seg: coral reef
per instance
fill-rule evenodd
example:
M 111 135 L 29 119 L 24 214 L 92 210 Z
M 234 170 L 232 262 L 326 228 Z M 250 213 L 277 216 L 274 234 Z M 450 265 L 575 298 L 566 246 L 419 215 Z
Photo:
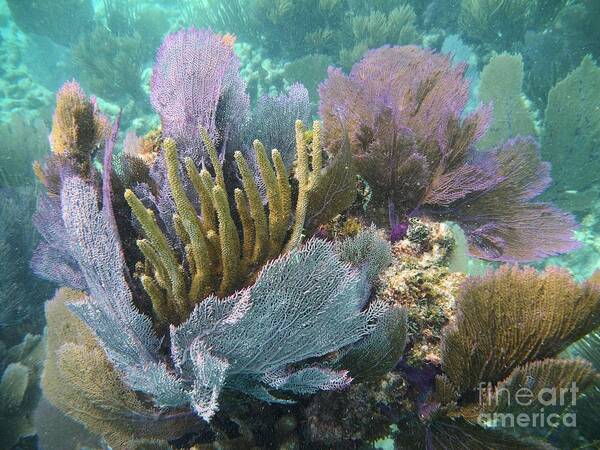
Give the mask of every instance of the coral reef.
M 455 248 L 455 240 L 450 228 L 444 224 L 428 223 L 414 218 L 409 225 L 406 237 L 394 243 L 392 248 L 394 260 L 390 267 L 382 274 L 377 296 L 387 303 L 404 306 L 408 313 L 408 328 L 410 335 L 408 346 L 403 357 L 410 366 L 421 366 L 427 364 L 439 364 L 441 357 L 440 343 L 442 330 L 454 313 L 455 296 L 460 285 L 466 277 L 465 273 L 451 272 L 448 266 Z
M 600 378 L 591 349 L 600 323 L 600 290 L 596 276 L 580 285 L 564 270 L 500 266 L 477 278 L 451 270 L 467 267 L 467 246 L 473 256 L 500 262 L 536 261 L 574 248 L 572 216 L 536 199 L 550 183 L 550 172 L 533 137 L 514 137 L 511 120 L 484 152 L 476 148 L 489 128 L 495 133 L 521 102 L 522 64 L 518 57 L 499 55 L 483 75 L 482 98 L 508 101 L 496 108 L 498 121 L 490 128 L 492 105 L 465 112 L 473 97 L 463 62 L 416 46 L 386 47 L 369 51 L 347 76 L 333 67 L 319 90 L 321 120 L 305 126 L 311 118 L 310 93 L 304 86 L 289 82 L 251 101 L 229 25 L 236 22 L 242 38 L 270 53 L 277 65 L 286 57 L 323 68 L 324 58 L 342 63 L 341 50 L 349 50 L 348 65 L 368 45 L 419 40 L 415 24 L 425 24 L 426 7 L 382 0 L 370 4 L 356 0 L 218 2 L 188 1 L 185 20 L 210 21 L 217 31 L 190 27 L 168 35 L 160 46 L 150 78 L 150 103 L 161 123 L 141 136 L 130 130 L 119 147 L 120 116 L 112 124 L 74 80 L 59 89 L 47 157 L 34 166 L 41 185 L 34 222 L 42 237 L 31 261 L 36 274 L 61 286 L 46 306 L 47 352 L 41 387 L 50 403 L 115 449 L 156 448 L 371 448 L 387 437 L 399 448 L 541 448 L 560 439 L 556 430 L 521 428 L 499 422 L 494 414 L 535 414 L 544 406 L 537 394 L 578 385 L 582 409 L 593 401 Z M 128 39 L 139 10 L 129 1 L 105 0 L 101 25 L 113 37 Z M 489 90 L 494 64 L 508 61 L 515 76 L 501 80 L 512 90 L 510 98 Z M 537 399 L 520 409 L 510 401 L 526 386 Z M 141 97 L 135 83 L 115 90 L 115 99 Z M 569 347 L 583 337 L 577 358 Z M 581 433 L 582 439 L 593 439 L 593 430 Z M 428 39 L 442 42 L 443 32 Z M 569 414 L 557 405 L 551 412 Z M 482 391 L 496 399 L 486 403 Z
M 412 215 L 425 215 L 440 220 L 456 221 L 465 231 L 472 254 L 486 259 L 502 261 L 526 261 L 569 251 L 576 247 L 572 234 L 574 221 L 572 217 L 548 204 L 534 201 L 550 184 L 548 164 L 541 161 L 537 143 L 531 138 L 514 138 L 489 151 L 479 153 L 474 147 L 488 129 L 490 109 L 485 106 L 462 119 L 462 113 L 468 101 L 468 81 L 463 78 L 464 65 L 453 66 L 448 58 L 411 46 L 380 49 L 368 52 L 361 62 L 356 64 L 347 77 L 339 69 L 330 69 L 328 80 L 320 86 L 320 113 L 324 122 L 324 147 L 339 148 L 347 133 L 358 170 L 372 188 L 374 206 L 387 209 L 391 229 L 401 226 Z
M 154 105 L 163 120 L 157 157 L 144 160 L 153 165 L 149 170 L 129 172 L 130 180 L 111 168 L 118 123 L 110 130 L 103 116 L 75 83 L 66 84 L 59 93 L 52 133 L 52 153 L 37 171 L 48 192 L 41 199 L 36 222 L 45 239 L 33 261 L 39 274 L 85 292 L 61 290 L 47 308 L 49 350 L 43 388 L 53 404 L 121 448 L 149 439 L 171 439 L 195 430 L 197 439 L 209 432 L 207 424 L 219 410 L 220 397 L 238 391 L 267 402 L 291 403 L 294 396 L 346 387 L 351 380 L 343 361 L 354 367 L 369 367 L 362 359 L 379 358 L 391 344 L 403 348 L 404 334 L 391 331 L 400 311 L 369 300 L 371 283 L 389 259 L 364 257 L 366 250 L 351 252 L 347 248 L 386 248 L 385 241 L 361 233 L 359 242 L 336 249 L 332 244 L 314 238 L 301 245 L 306 226 L 319 217 L 332 217 L 348 207 L 354 198 L 355 179 L 349 163 L 323 153 L 319 121 L 309 134 L 296 116 L 308 112 L 307 91 L 300 91 L 301 114 L 291 93 L 257 110 L 256 121 L 274 124 L 271 114 L 286 115 L 283 125 L 295 122 L 295 159 L 292 185 L 281 153 L 273 149 L 270 160 L 261 141 L 253 141 L 253 169 L 242 152 L 228 151 L 243 118 L 238 113 L 248 108 L 243 83 L 229 62 L 233 57 L 229 41 L 206 31 L 187 30 L 168 37 L 159 51 L 152 87 Z M 202 80 L 209 97 L 180 115 L 177 106 L 192 101 L 185 93 Z M 171 62 L 186 60 L 195 77 L 178 78 Z M 100 137 L 106 137 L 101 175 L 95 166 Z M 132 161 L 145 153 L 129 150 L 123 157 Z M 338 362 L 317 359 L 338 351 Z M 170 349 L 164 352 L 161 342 L 167 335 Z M 156 208 L 148 200 L 163 199 Z M 109 426 L 118 417 L 122 427 Z M 276 135 L 280 143 L 293 138 Z M 197 43 L 210 45 L 198 52 Z M 216 61 L 211 68 L 201 61 Z M 257 184 L 264 186 L 263 198 Z M 384 366 L 390 368 L 397 356 Z M 137 141 L 129 146 L 144 147 Z

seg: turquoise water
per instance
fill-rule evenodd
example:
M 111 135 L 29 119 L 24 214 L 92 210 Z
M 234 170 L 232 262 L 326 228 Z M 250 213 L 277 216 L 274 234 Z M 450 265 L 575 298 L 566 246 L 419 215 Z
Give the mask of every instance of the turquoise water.
M 364 449 L 444 449 L 599 448 L 600 350 L 600 30 L 600 1 L 593 0 L 0 0 L 0 449 Z

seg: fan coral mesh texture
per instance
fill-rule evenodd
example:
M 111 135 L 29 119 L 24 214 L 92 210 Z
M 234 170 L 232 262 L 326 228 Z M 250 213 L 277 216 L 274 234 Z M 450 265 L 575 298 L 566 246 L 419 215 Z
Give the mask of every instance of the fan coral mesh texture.
M 490 107 L 484 107 L 461 119 L 469 98 L 469 82 L 464 78 L 465 64 L 453 66 L 449 58 L 415 47 L 380 48 L 370 52 L 346 76 L 338 69 L 330 69 L 328 78 L 320 87 L 320 112 L 324 122 L 324 142 L 331 152 L 340 147 L 347 131 L 358 170 L 373 188 L 374 203 L 389 207 L 391 226 L 414 214 L 428 214 L 436 218 L 455 221 L 464 227 L 473 254 L 483 258 L 502 261 L 526 261 L 568 251 L 576 247 L 571 233 L 575 225 L 573 217 L 546 204 L 532 202 L 549 184 L 548 166 L 540 161 L 539 150 L 535 142 L 526 138 L 515 139 L 491 151 L 477 153 L 475 146 L 487 129 L 490 118 Z
M 199 163 L 204 155 L 202 142 L 198 130 L 199 125 L 206 129 L 213 141 L 221 139 L 223 149 L 230 148 L 236 150 L 232 144 L 237 144 L 239 137 L 249 106 L 249 99 L 245 91 L 245 83 L 238 73 L 239 62 L 233 51 L 232 46 L 221 36 L 204 29 L 199 30 L 193 28 L 168 35 L 158 50 L 151 80 L 151 101 L 154 108 L 160 116 L 164 135 L 173 138 L 184 154 Z
M 132 387 L 153 394 L 161 406 L 179 402 L 177 383 L 166 373 L 166 368 L 158 363 L 158 351 L 160 344 L 152 329 L 152 324 L 149 318 L 139 313 L 133 305 L 132 295 L 125 278 L 125 265 L 120 246 L 120 242 L 108 220 L 106 209 L 99 211 L 97 194 L 91 185 L 77 177 L 64 179 L 62 194 L 63 218 L 74 252 L 75 257 L 79 262 L 92 298 L 86 301 L 72 304 L 71 308 L 94 332 L 99 339 L 105 343 L 105 349 L 114 365 L 123 372 Z
M 258 139 L 264 144 L 267 150 L 278 149 L 288 169 L 295 159 L 295 146 L 294 125 L 296 120 L 302 120 L 305 124 L 309 122 L 311 109 L 308 91 L 303 85 L 296 83 L 289 88 L 288 92 L 275 97 L 265 96 L 259 98 L 250 123 L 247 133 L 250 139 Z
M 556 356 L 570 343 L 577 340 L 598 326 L 600 315 L 600 291 L 598 286 L 590 282 L 580 285 L 574 282 L 568 271 L 554 268 L 540 274 L 531 268 L 504 267 L 483 277 L 470 278 L 464 285 L 458 301 L 456 321 L 445 330 L 443 339 L 442 356 L 444 371 L 461 393 L 475 388 L 480 381 L 496 382 L 505 378 L 519 365 Z
M 214 397 L 224 385 L 258 396 L 264 400 L 268 398 L 267 387 L 301 393 L 314 392 L 319 389 L 330 389 L 346 385 L 350 380 L 344 373 L 316 367 L 298 372 L 289 365 L 326 354 L 357 341 L 371 331 L 373 321 L 382 315 L 385 307 L 377 302 L 364 312 L 359 311 L 364 282 L 357 272 L 341 262 L 335 253 L 332 246 L 324 241 L 312 239 L 301 248 L 271 262 L 262 270 L 253 286 L 224 299 L 210 297 L 199 304 L 184 324 L 171 328 L 172 353 L 177 367 L 184 373 L 211 370 L 210 374 L 199 372 L 206 381 L 200 392 L 196 386 L 192 394 L 195 409 L 208 419 L 215 411 Z M 197 361 L 209 361 L 211 366 L 199 365 Z
M 386 241 L 379 237 L 374 224 L 370 227 L 362 230 L 355 236 L 346 239 L 336 244 L 336 250 L 339 254 L 342 261 L 348 262 L 357 267 L 362 267 L 369 282 L 374 282 L 379 274 L 392 263 L 392 254 L 391 245 Z

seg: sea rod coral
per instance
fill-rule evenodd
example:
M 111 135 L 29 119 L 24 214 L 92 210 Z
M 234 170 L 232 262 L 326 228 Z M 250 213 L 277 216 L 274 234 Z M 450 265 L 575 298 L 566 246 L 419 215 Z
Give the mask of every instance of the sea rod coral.
M 549 204 L 534 201 L 550 184 L 549 164 L 541 161 L 538 143 L 532 137 L 520 136 L 505 142 L 496 148 L 480 152 L 474 147 L 485 133 L 490 121 L 491 105 L 482 107 L 466 117 L 462 115 L 469 98 L 469 82 L 464 78 L 465 64 L 454 66 L 447 57 L 413 46 L 373 49 L 346 76 L 340 70 L 331 68 L 328 79 L 320 86 L 320 111 L 324 124 L 324 145 L 334 151 L 348 135 L 358 171 L 371 186 L 375 194 L 373 206 L 387 208 L 391 229 L 396 231 L 410 216 L 425 215 L 440 221 L 448 220 L 456 222 L 465 230 L 473 256 L 499 261 L 530 261 L 571 250 L 576 246 L 572 233 L 575 223 L 572 217 Z

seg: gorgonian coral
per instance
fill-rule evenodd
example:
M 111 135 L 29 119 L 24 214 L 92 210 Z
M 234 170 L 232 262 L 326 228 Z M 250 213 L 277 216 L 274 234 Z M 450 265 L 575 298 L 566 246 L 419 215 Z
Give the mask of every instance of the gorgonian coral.
M 443 266 L 455 247 L 447 227 L 413 219 L 405 229 L 406 237 L 393 248 L 374 227 L 364 227 L 357 218 L 348 219 L 344 234 L 323 225 L 352 205 L 357 189 L 356 165 L 372 185 L 374 203 L 385 205 L 396 223 L 416 212 L 459 221 L 480 253 L 500 259 L 543 255 L 555 247 L 545 243 L 536 251 L 521 243 L 563 236 L 565 226 L 552 220 L 565 218 L 546 205 L 529 203 L 548 183 L 547 167 L 538 160 L 534 142 L 522 137 L 488 153 L 477 153 L 473 145 L 486 129 L 486 111 L 461 119 L 468 90 L 460 66 L 453 70 L 446 59 L 412 47 L 371 52 L 349 79 L 334 70 L 323 91 L 334 85 L 337 94 L 325 98 L 326 150 L 319 120 L 308 131 L 298 116 L 307 115 L 306 92 L 299 86 L 281 97 L 261 100 L 253 121 L 247 117 L 247 100 L 231 48 L 231 38 L 192 29 L 167 37 L 158 55 L 151 92 L 163 126 L 140 139 L 130 134 L 124 152 L 114 154 L 120 121 L 110 126 L 76 84 L 65 87 L 54 126 L 53 151 L 36 172 L 47 189 L 40 197 L 35 221 L 44 238 L 34 258 L 35 272 L 64 286 L 47 306 L 48 352 L 42 385 L 50 402 L 106 439 L 113 448 L 146 448 L 152 444 L 185 447 L 211 442 L 244 448 L 275 446 L 268 438 L 295 447 L 347 443 L 356 448 L 388 434 L 392 424 L 407 417 L 426 433 L 409 433 L 414 439 L 444 444 L 464 433 L 476 440 L 487 434 L 493 442 L 521 442 L 473 425 L 472 391 L 478 380 L 516 389 L 529 374 L 541 380 L 534 388 L 561 387 L 572 381 L 591 386 L 598 376 L 587 363 L 558 359 L 558 351 L 599 324 L 597 285 L 578 286 L 560 272 L 504 271 L 467 283 L 457 302 L 453 302 L 454 284 L 447 282 Z M 406 343 L 430 342 L 435 353 L 417 366 L 402 358 Z M 406 339 L 415 329 L 415 310 L 420 307 L 425 328 L 420 338 Z M 351 418 L 328 429 L 331 413 L 346 410 Z M 530 352 L 504 352 L 507 344 L 519 349 L 532 342 L 540 343 Z M 274 150 L 251 138 L 253 123 L 268 127 L 255 132 Z M 334 243 L 311 235 L 316 228 L 322 236 L 332 229 Z M 377 421 L 362 421 L 366 404 Z M 90 139 L 62 131 L 85 130 Z M 500 351 L 499 367 L 488 362 Z M 339 396 L 320 392 L 348 389 Z M 394 266 L 383 278 L 379 275 L 391 262 Z M 520 314 L 531 302 L 531 314 Z M 571 245 L 566 238 L 554 245 Z M 413 276 L 402 273 L 412 265 Z M 408 302 L 402 288 L 413 294 Z
M 403 311 L 370 299 L 370 287 L 389 260 L 384 257 L 390 246 L 371 230 L 342 248 L 315 238 L 303 242 L 307 224 L 347 208 L 354 198 L 354 172 L 349 161 L 323 154 L 319 121 L 309 133 L 297 116 L 308 112 L 306 91 L 298 86 L 257 113 L 257 123 L 284 123 L 295 126 L 275 138 L 287 155 L 289 170 L 277 149 L 268 154 L 259 139 L 233 153 L 226 151 L 243 123 L 247 100 L 228 39 L 204 30 L 188 30 L 167 37 L 159 51 L 152 84 L 153 103 L 161 116 L 162 134 L 152 139 L 152 158 L 141 158 L 146 153 L 130 150 L 114 157 L 119 121 L 110 128 L 74 82 L 61 89 L 53 134 L 53 152 L 36 171 L 48 190 L 41 197 L 35 221 L 44 238 L 33 261 L 37 273 L 78 291 L 62 290 L 48 309 L 50 348 L 44 386 L 54 404 L 122 448 L 156 436 L 159 429 L 166 439 L 207 427 L 194 414 L 209 422 L 219 409 L 222 396 L 238 392 L 267 402 L 291 403 L 298 395 L 343 388 L 350 384 L 349 367 L 367 367 L 377 355 L 393 355 L 380 365 L 389 369 L 399 353 L 388 351 L 388 345 L 402 349 L 405 332 L 392 332 L 393 317 L 404 317 Z M 100 132 L 105 136 L 102 162 L 96 151 Z M 75 384 L 73 374 L 78 366 L 89 368 Z M 352 349 L 376 330 L 374 337 L 357 350 Z M 111 386 L 99 383 L 92 374 L 97 371 Z M 107 426 L 115 418 L 130 426 Z M 339 364 L 324 356 L 339 353 Z M 367 245 L 381 257 L 365 255 Z M 56 316 L 71 324 L 65 331 Z M 69 381 L 69 389 L 61 390 L 57 384 Z M 79 408 L 74 403 L 78 396 L 86 399 Z M 136 138 L 133 147 L 144 146 Z
M 227 147 L 230 153 L 240 144 L 239 135 L 249 109 L 249 98 L 245 91 L 245 83 L 238 72 L 239 61 L 233 50 L 232 42 L 223 36 L 192 28 L 168 35 L 158 50 L 151 80 L 151 102 L 160 117 L 164 135 L 174 139 L 180 151 L 187 156 L 192 156 L 197 163 L 202 154 L 203 144 L 197 129 L 199 125 L 206 129 L 212 140 L 219 139 L 224 152 Z
M 339 69 L 330 69 L 328 78 L 320 87 L 320 113 L 324 122 L 324 145 L 332 151 L 339 149 L 347 134 L 359 172 L 373 188 L 375 206 L 387 206 L 392 229 L 412 215 L 428 215 L 439 220 L 457 221 L 467 234 L 472 254 L 487 259 L 503 261 L 528 261 L 571 250 L 575 247 L 571 231 L 575 225 L 572 217 L 548 204 L 536 202 L 535 198 L 544 191 L 550 182 L 548 164 L 541 161 L 537 143 L 530 137 L 518 137 L 488 151 L 476 151 L 475 146 L 487 130 L 492 107 L 483 107 L 463 118 L 463 113 L 469 97 L 469 82 L 464 78 L 465 64 L 454 66 L 448 58 L 416 47 L 408 46 L 378 49 L 368 52 L 346 77 Z

